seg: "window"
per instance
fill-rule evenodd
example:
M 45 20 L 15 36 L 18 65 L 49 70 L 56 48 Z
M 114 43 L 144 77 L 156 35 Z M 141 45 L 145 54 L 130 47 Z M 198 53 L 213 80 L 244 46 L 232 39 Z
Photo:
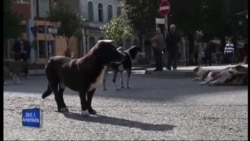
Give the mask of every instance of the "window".
M 48 53 L 50 56 L 54 56 L 55 54 L 55 45 L 53 40 L 49 40 L 51 41 L 47 41 L 48 45 Z
M 39 58 L 46 58 L 46 45 L 45 41 L 40 40 L 38 41 L 39 51 Z
M 33 7 L 34 17 L 38 17 L 38 11 L 37 0 L 33 0 Z
M 89 21 L 93 21 L 94 19 L 94 14 L 93 7 L 93 3 L 92 2 L 88 2 L 88 19 Z
M 33 0 L 33 7 L 34 17 L 37 18 L 44 18 L 48 17 L 48 13 L 50 12 L 50 0 Z
M 113 16 L 113 12 L 112 7 L 111 5 L 108 5 L 108 21 L 110 21 Z
M 40 2 L 38 3 L 38 7 L 39 17 L 44 17 L 42 18 L 47 17 L 48 17 L 48 12 L 50 12 L 50 1 L 48 0 L 39 0 L 36 2 Z
M 117 16 L 120 16 L 121 14 L 121 7 L 117 7 Z
M 103 5 L 102 4 L 98 4 L 98 14 L 99 22 L 103 22 Z

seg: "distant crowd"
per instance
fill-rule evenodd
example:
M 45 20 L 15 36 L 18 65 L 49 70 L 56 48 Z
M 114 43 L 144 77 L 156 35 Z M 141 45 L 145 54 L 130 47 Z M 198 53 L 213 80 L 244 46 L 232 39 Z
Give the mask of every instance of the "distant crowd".
M 248 40 L 246 39 L 235 40 L 235 38 L 227 37 L 225 45 L 223 45 L 216 40 L 212 40 L 204 41 L 203 36 L 201 32 L 197 31 L 194 37 L 194 43 L 192 46 L 192 50 L 191 57 L 195 65 L 203 65 L 210 66 L 214 63 L 219 64 L 223 64 L 248 63 Z M 178 33 L 174 24 L 170 24 L 170 30 L 164 38 L 160 27 L 157 27 L 155 35 L 151 39 L 150 45 L 154 51 L 155 65 L 155 71 L 163 71 L 163 55 L 166 51 L 167 54 L 166 67 L 167 70 L 176 70 L 177 68 L 178 61 L 180 57 L 180 53 L 179 51 L 181 39 L 180 34 Z

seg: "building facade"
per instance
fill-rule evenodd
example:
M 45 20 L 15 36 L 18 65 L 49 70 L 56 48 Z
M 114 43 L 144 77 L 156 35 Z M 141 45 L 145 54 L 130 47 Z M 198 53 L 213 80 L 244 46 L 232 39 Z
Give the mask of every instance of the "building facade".
M 20 26 L 23 30 L 23 34 L 25 35 L 26 39 L 30 41 L 32 48 L 30 60 L 29 60 L 31 64 L 45 64 L 50 56 L 57 55 L 64 55 L 64 51 L 68 48 L 64 37 L 56 36 L 49 32 L 48 28 L 58 27 L 58 24 L 52 23 L 46 20 L 51 9 L 55 3 L 62 1 L 63 0 L 15 0 L 12 6 L 12 10 L 17 13 L 22 15 L 23 20 Z M 84 54 L 95 44 L 98 39 L 104 39 L 104 37 L 100 30 L 100 26 L 108 22 L 113 17 L 126 14 L 120 5 L 120 0 L 64 0 L 75 12 L 81 14 L 87 21 L 83 31 L 84 35 L 81 46 L 73 36 L 70 40 L 69 48 L 73 50 L 72 55 L 78 57 L 82 56 Z M 8 40 L 5 44 L 5 59 L 13 59 L 13 55 L 11 53 L 11 49 L 15 40 Z M 138 38 L 126 39 L 128 40 L 123 41 L 123 45 L 125 49 L 130 47 L 133 44 L 138 44 Z
M 87 20 L 85 28 L 85 40 L 84 38 L 86 49 L 88 50 L 94 45 L 96 41 L 100 39 L 104 39 L 104 37 L 100 30 L 100 26 L 110 21 L 111 18 L 117 16 L 124 15 L 125 13 L 121 6 L 120 0 L 80 0 L 80 7 L 81 11 L 78 12 L 82 14 L 82 16 Z M 138 39 L 134 37 L 132 39 L 128 39 L 122 42 L 125 48 L 129 48 L 132 44 L 136 44 L 138 43 Z
M 31 52 L 29 62 L 32 64 L 42 64 L 46 63 L 49 57 L 55 55 L 63 55 L 63 51 L 61 51 L 66 49 L 66 43 L 64 38 L 57 36 L 53 36 L 49 29 L 55 28 L 59 26 L 57 25 L 59 24 L 51 23 L 45 19 L 48 17 L 48 13 L 49 13 L 54 1 L 52 0 L 14 0 L 11 7 L 14 12 L 21 15 L 22 17 L 22 21 L 20 24 L 20 28 L 22 29 L 22 33 L 26 39 L 30 42 L 31 46 Z M 11 51 L 14 43 L 14 39 L 10 39 L 5 41 L 4 46 L 4 58 L 12 60 L 13 58 L 13 54 L 11 54 Z

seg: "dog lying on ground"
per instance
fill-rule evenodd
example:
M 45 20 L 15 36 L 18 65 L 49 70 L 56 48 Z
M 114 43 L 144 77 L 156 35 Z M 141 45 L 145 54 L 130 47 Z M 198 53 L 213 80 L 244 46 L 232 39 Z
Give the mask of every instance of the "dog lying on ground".
M 68 57 L 62 56 L 57 56 L 51 57 L 46 65 L 45 70 L 46 75 L 48 82 L 47 90 L 41 95 L 43 99 L 50 95 L 53 92 L 55 95 L 55 99 L 57 106 L 59 112 L 67 112 L 68 110 L 63 98 L 63 94 L 66 87 L 70 88 L 70 89 L 79 93 L 81 104 L 82 115 L 85 116 L 90 114 L 95 116 L 96 112 L 91 106 L 92 98 L 97 87 L 102 84 L 104 75 L 108 64 L 112 62 L 121 62 L 125 57 L 124 55 L 117 51 L 115 46 L 111 44 L 111 41 L 102 40 L 97 42 L 91 50 L 84 56 L 80 58 L 76 59 L 72 59 Z
M 123 79 L 123 74 L 124 70 L 126 71 L 127 75 L 127 84 L 126 82 L 127 88 L 130 88 L 129 85 L 130 78 L 132 69 L 133 63 L 137 58 L 137 57 L 141 55 L 140 53 L 142 52 L 141 48 L 137 46 L 133 46 L 128 49 L 124 51 L 122 51 L 122 48 L 117 48 L 117 52 L 118 51 L 122 53 L 126 56 L 124 60 L 122 62 L 116 63 L 110 63 L 110 65 L 108 65 L 108 68 L 110 68 L 113 70 L 113 80 L 112 80 L 117 90 L 122 90 L 120 89 L 124 88 Z M 116 84 L 116 80 L 118 72 L 119 72 L 120 76 L 120 81 L 121 85 L 119 88 Z M 103 90 L 107 90 L 106 87 L 106 78 L 108 71 L 108 69 L 107 70 L 104 78 L 103 85 Z
M 205 69 L 199 66 L 198 65 L 195 69 L 194 67 L 193 73 L 197 76 L 192 80 L 197 81 L 204 81 L 211 78 L 215 77 L 215 76 L 219 73 L 208 69 Z M 227 67 L 226 69 L 228 69 Z
M 28 69 L 28 63 L 23 61 L 18 61 L 4 60 L 4 83 L 5 81 L 11 74 L 12 78 L 14 84 L 21 83 L 20 79 L 20 75 L 21 73 L 25 73 L 26 75 L 26 79 L 28 75 L 27 71 Z
M 199 79 L 202 80 L 204 81 L 199 84 L 202 85 L 206 85 L 204 84 L 213 85 L 246 85 L 248 82 L 248 68 L 240 65 L 235 65 L 237 66 L 228 67 L 218 72 L 213 72 L 208 70 L 206 70 L 210 72 L 208 74 L 206 71 L 207 75 L 202 77 L 206 79 Z M 203 74 L 205 74 L 204 72 Z M 195 80 L 197 80 L 196 78 Z

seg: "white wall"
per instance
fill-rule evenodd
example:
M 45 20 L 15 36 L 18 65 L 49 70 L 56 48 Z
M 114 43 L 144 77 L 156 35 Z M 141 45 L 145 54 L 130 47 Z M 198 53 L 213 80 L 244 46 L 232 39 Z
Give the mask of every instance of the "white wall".
M 81 7 L 82 11 L 81 11 L 84 18 L 88 19 L 88 3 L 89 1 L 93 2 L 94 14 L 94 22 L 99 22 L 98 19 L 98 5 L 99 3 L 103 4 L 103 16 L 104 22 L 107 22 L 108 18 L 108 5 L 111 5 L 113 9 L 113 16 L 117 16 L 117 7 L 119 4 L 118 0 L 80 0 L 81 4 Z

